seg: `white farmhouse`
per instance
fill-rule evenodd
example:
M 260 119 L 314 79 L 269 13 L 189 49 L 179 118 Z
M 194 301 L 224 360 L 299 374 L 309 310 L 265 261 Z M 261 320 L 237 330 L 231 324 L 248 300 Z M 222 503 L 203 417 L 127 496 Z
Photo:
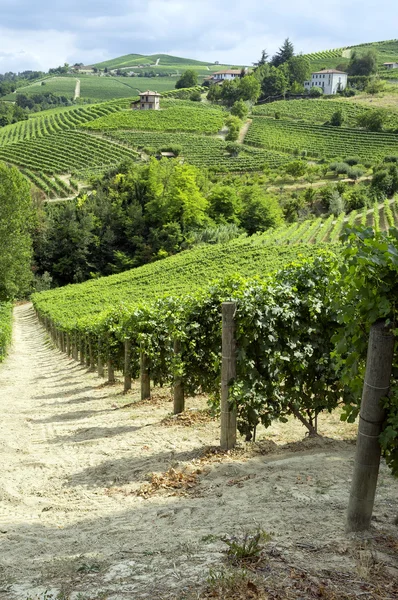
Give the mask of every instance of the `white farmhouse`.
M 387 62 L 382 65 L 385 67 L 387 68 L 385 69 L 398 69 L 398 62 Z
M 211 79 L 215 82 L 221 82 L 227 80 L 232 80 L 236 79 L 240 77 L 242 73 L 241 69 L 227 69 L 229 70 L 225 70 L 217 72 L 216 72 L 212 75 L 210 79 Z
M 314 87 L 322 88 L 324 95 L 330 95 L 335 94 L 339 91 L 343 91 L 347 86 L 347 81 L 348 75 L 344 72 L 332 69 L 327 69 L 312 73 L 311 81 L 305 81 L 304 85 L 307 90 L 309 90 Z

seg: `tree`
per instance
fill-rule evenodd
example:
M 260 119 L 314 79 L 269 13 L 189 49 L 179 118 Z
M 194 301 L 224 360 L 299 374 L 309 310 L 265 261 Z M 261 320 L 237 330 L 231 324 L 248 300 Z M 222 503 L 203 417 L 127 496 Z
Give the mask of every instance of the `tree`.
M 307 166 L 307 165 L 304 161 L 298 160 L 297 161 L 293 161 L 285 165 L 285 172 L 290 175 L 291 175 L 296 178 L 301 177 L 305 174 Z
M 231 106 L 240 98 L 239 89 L 239 82 L 237 81 L 225 80 L 221 87 L 220 97 L 223 104 L 227 106 Z
M 220 184 L 213 187 L 208 197 L 210 205 L 209 212 L 210 217 L 218 224 L 232 223 L 239 224 L 240 202 L 236 192 L 236 188 L 231 186 L 225 186 Z
M 231 113 L 232 115 L 237 117 L 242 120 L 246 118 L 248 114 L 248 108 L 244 101 L 242 100 L 237 100 L 233 105 L 231 109 Z
M 264 231 L 272 227 L 277 227 L 283 224 L 283 213 L 277 199 L 272 196 L 266 196 L 260 186 L 256 184 L 255 185 L 246 187 L 242 190 L 241 197 L 242 206 L 241 219 L 241 225 L 247 232 L 250 235 L 258 231 Z
M 369 110 L 362 113 L 357 116 L 357 123 L 360 127 L 373 132 L 380 132 L 383 130 L 383 126 L 387 118 L 387 113 L 382 110 Z
M 175 85 L 175 89 L 188 88 L 194 87 L 199 84 L 198 83 L 198 78 L 197 74 L 195 70 L 186 70 L 177 81 Z
M 305 81 L 309 79 L 310 73 L 310 63 L 308 59 L 304 56 L 300 55 L 301 56 L 292 56 L 287 62 L 288 69 L 289 75 L 289 80 L 291 85 L 295 83 L 303 85 Z
M 211 102 L 215 103 L 221 100 L 221 86 L 217 85 L 218 84 L 215 84 L 211 85 L 207 94 L 207 99 Z
M 343 123 L 344 117 L 341 109 L 337 109 L 332 115 L 330 121 L 330 125 L 337 127 L 340 127 Z
M 27 292 L 32 279 L 31 263 L 32 259 L 32 243 L 30 233 L 33 226 L 33 213 L 29 185 L 17 168 L 7 166 L 0 162 L 0 301 L 21 297 Z
M 286 38 L 282 46 L 276 54 L 272 57 L 271 64 L 272 66 L 277 67 L 289 61 L 294 55 L 294 45 L 290 42 L 289 38 Z
M 385 88 L 385 82 L 377 78 L 372 78 L 370 82 L 366 85 L 365 91 L 370 94 L 373 95 L 383 92 Z
M 348 67 L 348 74 L 352 76 L 369 76 L 377 71 L 377 56 L 376 52 L 372 48 L 362 55 L 358 55 L 357 51 L 354 50 L 351 55 L 350 61 Z
M 265 49 L 263 49 L 261 55 L 261 57 L 258 62 L 253 63 L 253 64 L 255 67 L 259 67 L 265 64 L 267 61 L 269 57 L 269 56 Z
M 288 81 L 282 68 L 270 67 L 269 72 L 263 79 L 261 88 L 263 97 L 278 95 L 284 95 L 288 88 Z
M 238 95 L 241 100 L 253 102 L 253 103 L 257 101 L 259 97 L 261 92 L 261 88 L 259 83 L 257 79 L 252 75 L 248 75 L 239 79 L 238 88 Z
M 230 116 L 226 121 L 226 125 L 228 128 L 228 133 L 225 140 L 234 142 L 238 139 L 240 130 L 242 123 L 238 117 L 234 116 Z

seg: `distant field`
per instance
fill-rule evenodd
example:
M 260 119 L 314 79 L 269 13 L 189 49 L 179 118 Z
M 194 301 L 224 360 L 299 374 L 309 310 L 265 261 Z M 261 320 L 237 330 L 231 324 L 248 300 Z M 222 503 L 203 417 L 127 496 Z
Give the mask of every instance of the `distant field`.
M 373 133 L 352 129 L 312 125 L 288 120 L 277 120 L 265 117 L 255 116 L 245 138 L 245 143 L 269 149 L 298 154 L 305 153 L 310 157 L 339 158 L 337 157 L 359 156 L 364 162 L 381 159 L 387 155 L 398 155 L 398 135 L 386 133 Z
M 58 96 L 65 96 L 70 99 L 74 97 L 76 82 L 79 78 L 81 83 L 80 96 L 83 100 L 103 101 L 120 98 L 125 98 L 135 96 L 141 91 L 145 91 L 148 89 L 153 89 L 160 92 L 168 91 L 175 88 L 176 77 L 155 77 L 151 78 L 137 77 L 101 77 L 93 75 L 81 75 L 76 77 L 69 76 L 52 78 L 46 79 L 43 85 L 39 82 L 18 89 L 18 93 L 28 95 L 32 95 L 40 93 L 50 92 Z M 16 94 L 10 94 L 4 98 L 15 102 Z
M 153 66 L 158 62 L 157 66 L 161 66 L 177 68 L 189 68 L 213 67 L 216 71 L 220 65 L 216 65 L 212 63 L 186 58 L 177 57 L 164 54 L 145 55 L 129 54 L 96 64 L 94 66 L 100 69 L 108 68 L 109 69 L 114 69 L 144 65 L 148 67 Z

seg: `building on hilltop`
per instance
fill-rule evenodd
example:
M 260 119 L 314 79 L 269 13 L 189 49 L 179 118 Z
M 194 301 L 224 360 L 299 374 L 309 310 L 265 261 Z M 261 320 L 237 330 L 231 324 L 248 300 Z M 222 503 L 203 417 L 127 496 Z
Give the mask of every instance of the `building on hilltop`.
M 242 73 L 242 69 L 229 69 L 213 73 L 212 75 L 206 78 L 206 79 L 212 83 L 217 83 L 215 84 L 222 83 L 227 80 L 229 81 L 234 80 L 240 78 L 244 73 L 244 75 L 248 74 L 248 70 L 245 68 Z
M 314 87 L 322 88 L 324 95 L 332 95 L 347 88 L 347 81 L 348 75 L 344 72 L 332 69 L 327 69 L 312 73 L 311 81 L 305 81 L 304 86 L 307 91 Z
M 398 67 L 398 62 L 387 62 L 382 64 L 384 65 L 383 66 L 387 68 L 385 69 L 397 69 Z
M 148 90 L 139 94 L 140 100 L 132 103 L 130 108 L 137 110 L 160 110 L 160 100 L 161 94 L 153 91 Z

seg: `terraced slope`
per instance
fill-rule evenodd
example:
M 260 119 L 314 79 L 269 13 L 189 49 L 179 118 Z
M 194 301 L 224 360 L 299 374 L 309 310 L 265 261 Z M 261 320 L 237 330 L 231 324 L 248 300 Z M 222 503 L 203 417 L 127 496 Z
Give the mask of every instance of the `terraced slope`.
M 357 156 L 366 161 L 377 161 L 388 155 L 398 155 L 398 135 L 390 133 L 374 133 L 353 129 L 314 125 L 288 120 L 277 120 L 265 117 L 254 116 L 244 143 L 259 147 L 291 153 L 304 153 L 310 157 L 319 158 L 323 157 L 327 159 L 350 156 Z

